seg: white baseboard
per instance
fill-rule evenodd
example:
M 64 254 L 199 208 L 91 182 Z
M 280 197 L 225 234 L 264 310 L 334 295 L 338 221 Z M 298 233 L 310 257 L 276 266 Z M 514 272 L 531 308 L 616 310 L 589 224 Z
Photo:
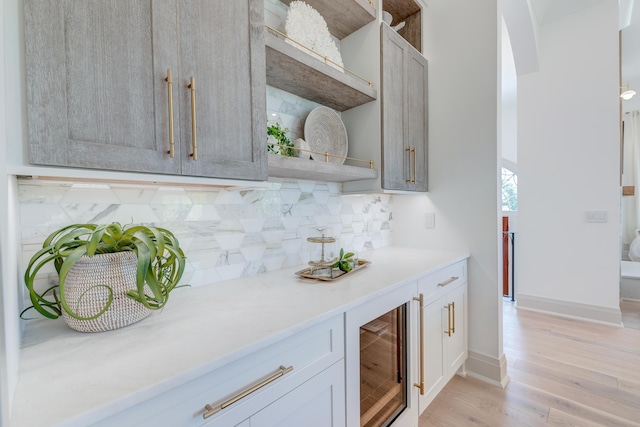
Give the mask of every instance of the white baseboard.
M 611 308 L 573 302 L 550 299 L 541 297 L 519 294 L 517 296 L 517 308 L 522 309 L 541 312 L 565 317 L 612 325 L 618 326 L 622 326 L 622 315 L 619 308 Z
M 508 383 L 510 379 L 507 373 L 507 365 L 504 353 L 499 359 L 488 355 L 468 350 L 468 357 L 465 363 L 466 371 L 466 375 L 476 378 L 493 385 L 504 388 Z

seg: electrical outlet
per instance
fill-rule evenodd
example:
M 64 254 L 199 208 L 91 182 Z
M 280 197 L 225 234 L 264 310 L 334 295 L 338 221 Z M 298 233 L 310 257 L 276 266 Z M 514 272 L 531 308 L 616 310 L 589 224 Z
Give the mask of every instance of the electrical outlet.
M 427 212 L 426 214 L 425 212 L 425 228 L 427 229 L 431 229 L 435 228 L 435 213 L 431 212 Z
M 589 210 L 591 211 L 585 211 L 585 222 L 596 223 L 604 223 L 608 222 L 608 211 L 593 211 Z

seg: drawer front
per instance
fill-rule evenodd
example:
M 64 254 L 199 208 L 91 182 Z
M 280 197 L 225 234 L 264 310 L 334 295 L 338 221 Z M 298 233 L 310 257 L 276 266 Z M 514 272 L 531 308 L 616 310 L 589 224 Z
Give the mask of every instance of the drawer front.
M 217 418 L 206 423 L 203 427 L 324 427 L 345 427 L 345 410 L 344 361 L 341 360 L 252 415 L 247 420 L 244 408 L 240 407 L 233 409 Z
M 423 294 L 425 298 L 440 295 L 466 282 L 467 271 L 467 264 L 466 260 L 461 261 L 425 276 L 418 280 L 418 292 Z
M 236 361 L 128 410 L 111 417 L 95 425 L 102 426 L 198 426 L 216 419 L 230 411 L 238 412 L 237 408 L 243 408 L 241 412 L 248 417 L 344 357 L 344 327 L 343 316 L 339 315 Z M 214 409 L 221 405 L 226 406 L 214 414 L 204 418 L 207 403 Z M 227 406 L 228 402 L 246 393 L 246 396 Z

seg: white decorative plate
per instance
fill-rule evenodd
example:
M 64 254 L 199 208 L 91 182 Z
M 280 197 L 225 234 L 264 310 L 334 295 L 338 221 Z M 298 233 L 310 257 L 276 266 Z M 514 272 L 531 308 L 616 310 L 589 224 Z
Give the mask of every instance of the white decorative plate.
M 311 156 L 314 160 L 325 161 L 325 152 L 333 155 L 328 157 L 328 163 L 343 164 L 347 155 L 348 147 L 347 133 L 343 122 L 338 114 L 333 109 L 322 106 L 312 110 L 307 117 L 304 127 L 304 139 L 308 143 L 311 150 Z

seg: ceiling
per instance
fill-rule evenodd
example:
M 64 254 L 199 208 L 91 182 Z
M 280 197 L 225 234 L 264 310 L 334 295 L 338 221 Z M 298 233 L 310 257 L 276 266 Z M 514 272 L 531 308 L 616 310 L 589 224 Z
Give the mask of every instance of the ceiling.
M 618 0 L 619 6 L 619 27 L 622 31 L 622 79 L 624 83 L 631 80 L 640 80 L 640 6 L 634 8 L 634 0 Z M 539 25 L 543 25 L 557 19 L 571 14 L 587 8 L 603 1 L 604 0 L 531 0 L 531 4 L 535 15 Z
M 619 8 L 619 27 L 622 31 L 621 54 L 621 80 L 623 86 L 629 83 L 631 88 L 637 91 L 638 95 L 630 101 L 623 101 L 623 111 L 630 111 L 640 109 L 640 0 L 618 0 Z M 529 0 L 533 13 L 540 26 L 587 8 L 606 0 Z
M 603 0 L 531 0 L 530 2 L 539 25 L 543 25 L 557 19 L 571 14 L 578 11 L 589 7 L 601 2 Z

